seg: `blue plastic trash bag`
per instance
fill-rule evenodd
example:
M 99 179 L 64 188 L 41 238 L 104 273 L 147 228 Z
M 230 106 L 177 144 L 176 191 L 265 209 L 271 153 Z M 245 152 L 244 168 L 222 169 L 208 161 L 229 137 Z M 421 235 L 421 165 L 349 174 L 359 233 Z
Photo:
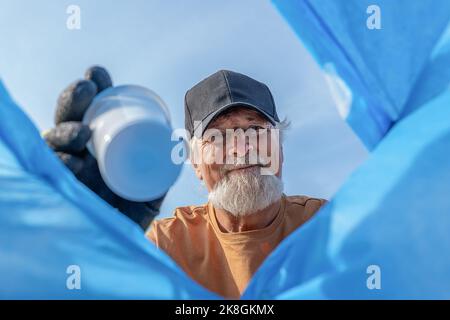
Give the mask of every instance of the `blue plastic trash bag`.
M 0 80 L 0 299 L 48 299 L 89 299 L 93 298 L 112 299 L 212 299 L 217 297 L 195 283 L 167 256 L 146 239 L 141 229 L 127 218 L 110 207 L 77 180 L 47 147 L 30 121 L 11 99 Z
M 281 12 L 324 70 L 331 83 L 334 95 L 338 98 L 337 104 L 341 114 L 369 149 L 373 148 L 383 137 L 390 127 L 404 115 L 405 108 L 412 103 L 409 100 L 417 89 L 416 84 L 421 87 L 425 84 L 421 76 L 430 63 L 430 57 L 438 51 L 437 44 L 447 27 L 449 16 L 449 2 L 445 0 L 330 0 L 282 0 L 273 2 Z
M 346 120 L 365 144 L 372 149 L 369 159 L 353 173 L 329 204 L 305 225 L 290 236 L 273 252 L 257 272 L 244 295 L 248 298 L 313 299 L 345 299 L 450 298 L 450 81 L 449 1 L 353 0 L 332 1 L 280 0 L 275 3 L 331 79 Z M 367 29 L 366 20 L 370 15 L 365 12 L 369 5 L 378 5 L 381 15 L 381 29 Z

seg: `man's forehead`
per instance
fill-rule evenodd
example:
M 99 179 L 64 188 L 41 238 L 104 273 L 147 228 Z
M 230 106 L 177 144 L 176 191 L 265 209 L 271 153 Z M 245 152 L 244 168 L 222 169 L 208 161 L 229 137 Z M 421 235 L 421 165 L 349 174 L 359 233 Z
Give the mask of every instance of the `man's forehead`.
M 222 113 L 215 119 L 211 122 L 208 128 L 232 128 L 237 125 L 242 125 L 248 123 L 258 123 L 265 124 L 270 122 L 261 113 L 253 109 L 245 107 L 236 107 Z

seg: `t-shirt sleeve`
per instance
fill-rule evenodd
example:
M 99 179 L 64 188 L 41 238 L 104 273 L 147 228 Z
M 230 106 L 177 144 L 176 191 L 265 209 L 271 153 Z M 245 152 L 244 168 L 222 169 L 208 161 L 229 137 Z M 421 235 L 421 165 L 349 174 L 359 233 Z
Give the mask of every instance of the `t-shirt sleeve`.
M 309 220 L 315 213 L 317 213 L 322 206 L 327 203 L 327 201 L 323 199 L 313 198 L 309 198 L 305 203 L 305 212 Z
M 146 237 L 150 240 L 158 247 L 157 234 L 157 225 L 156 227 L 157 222 L 155 221 L 153 221 L 150 228 L 149 229 L 146 234 Z
M 167 251 L 169 246 L 174 240 L 175 233 L 173 232 L 173 228 L 174 218 L 166 218 L 159 220 L 153 220 L 152 224 L 146 234 L 146 237 L 150 240 L 159 248 L 163 250 Z

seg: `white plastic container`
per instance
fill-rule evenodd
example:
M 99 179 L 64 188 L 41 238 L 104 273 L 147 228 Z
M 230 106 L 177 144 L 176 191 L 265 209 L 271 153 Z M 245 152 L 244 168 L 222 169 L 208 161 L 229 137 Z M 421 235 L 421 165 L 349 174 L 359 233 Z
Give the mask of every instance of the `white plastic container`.
M 95 97 L 84 116 L 83 123 L 89 125 L 93 132 L 92 137 L 87 146 L 92 155 L 96 157 L 103 180 L 114 193 L 128 200 L 141 202 L 154 200 L 163 195 L 177 179 L 182 166 L 174 163 L 171 158 L 171 150 L 177 142 L 171 140 L 172 129 L 168 110 L 161 98 L 152 91 L 143 87 L 132 85 L 124 85 L 107 89 Z

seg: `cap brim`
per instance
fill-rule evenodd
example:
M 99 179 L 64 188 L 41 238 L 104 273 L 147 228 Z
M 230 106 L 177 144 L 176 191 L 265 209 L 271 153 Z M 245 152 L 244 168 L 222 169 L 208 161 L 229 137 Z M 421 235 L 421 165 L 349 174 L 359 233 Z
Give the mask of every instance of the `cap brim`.
M 237 107 L 246 107 L 257 111 L 267 118 L 274 126 L 277 122 L 273 117 L 266 112 L 255 105 L 244 102 L 232 102 L 234 103 L 227 104 L 223 106 L 219 109 L 213 112 L 204 118 L 199 125 L 194 128 L 194 135 L 197 137 L 202 137 L 204 132 L 207 128 L 210 123 L 222 113 L 232 108 Z

